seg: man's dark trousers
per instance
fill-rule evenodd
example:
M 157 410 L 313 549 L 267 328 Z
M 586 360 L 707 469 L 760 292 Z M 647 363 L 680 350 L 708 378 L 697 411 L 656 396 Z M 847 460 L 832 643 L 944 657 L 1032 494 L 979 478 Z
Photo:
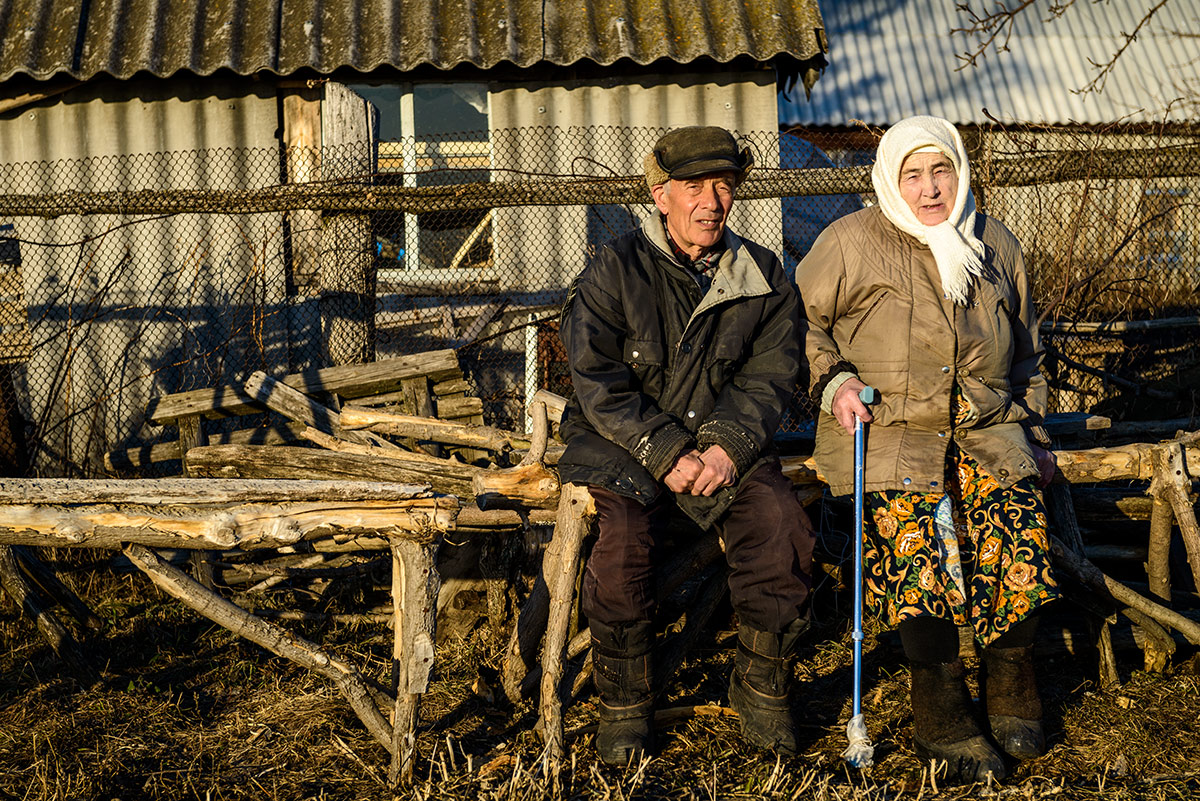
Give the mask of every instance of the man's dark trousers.
M 741 624 L 776 635 L 800 616 L 811 585 L 810 575 L 815 537 L 810 520 L 795 496 L 792 483 L 782 474 L 778 462 L 763 463 L 743 482 L 729 509 L 714 526 L 724 541 L 726 558 L 731 570 L 729 581 L 732 603 Z M 673 493 L 666 490 L 648 506 L 595 486 L 591 490 L 598 514 L 598 539 L 588 560 L 583 587 L 583 609 L 588 618 L 611 626 L 653 619 L 655 608 L 656 566 L 663 563 L 661 538 L 670 514 L 682 514 L 675 505 Z

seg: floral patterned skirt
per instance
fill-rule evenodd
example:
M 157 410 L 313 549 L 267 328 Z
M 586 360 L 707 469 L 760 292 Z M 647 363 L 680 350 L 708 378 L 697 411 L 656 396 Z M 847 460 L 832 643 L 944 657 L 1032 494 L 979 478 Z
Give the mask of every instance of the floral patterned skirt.
M 952 445 L 946 457 L 947 493 L 885 491 L 866 494 L 867 517 L 875 522 L 868 526 L 864 544 L 865 596 L 875 612 L 893 626 L 905 619 L 925 615 L 954 620 L 957 625 L 971 625 L 980 644 L 990 643 L 1041 605 L 1060 595 L 1051 570 L 1044 505 L 1030 478 L 1024 479 L 1006 490 L 973 459 Z

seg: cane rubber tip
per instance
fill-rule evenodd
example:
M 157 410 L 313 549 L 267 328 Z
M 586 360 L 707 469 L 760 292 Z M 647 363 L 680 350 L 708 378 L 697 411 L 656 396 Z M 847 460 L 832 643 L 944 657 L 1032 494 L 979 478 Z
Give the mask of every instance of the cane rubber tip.
M 876 402 L 877 396 L 875 388 L 866 385 L 859 393 L 859 397 L 862 402 L 867 405 L 870 405 Z

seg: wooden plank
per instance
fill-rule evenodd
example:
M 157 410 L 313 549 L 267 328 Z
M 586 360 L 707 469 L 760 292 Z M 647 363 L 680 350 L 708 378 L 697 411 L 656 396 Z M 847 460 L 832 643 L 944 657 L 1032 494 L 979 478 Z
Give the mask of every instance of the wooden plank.
M 1078 412 L 1053 413 L 1046 417 L 1044 427 L 1051 437 L 1075 435 L 1095 431 L 1109 429 L 1112 425 L 1111 419 L 1104 416 Z
M 92 504 L 63 508 L 41 505 L 7 505 L 0 526 L 0 544 L 118 549 L 131 542 L 153 547 L 212 550 L 279 548 L 311 539 L 328 538 L 339 532 L 352 533 L 372 532 L 388 537 L 429 539 L 434 531 L 444 531 L 452 527 L 459 503 L 453 498 L 438 497 L 399 501 L 313 502 L 274 504 L 240 504 L 218 508 L 193 505 L 137 507 Z
M 436 402 L 438 417 L 445 419 L 454 419 L 481 416 L 483 409 L 483 403 L 481 399 L 469 396 L 461 398 L 437 398 Z
M 105 192 L 70 192 L 0 195 L 0 216 L 58 216 L 76 214 L 152 215 L 170 213 L 265 213 L 309 208 L 363 214 L 378 211 L 416 213 L 538 205 L 565 205 L 644 204 L 651 200 L 643 175 L 572 180 L 489 181 L 431 186 L 373 186 L 369 189 L 326 182 L 311 186 L 273 186 L 252 190 L 148 190 Z M 1128 179 L 1142 181 L 1158 178 L 1195 176 L 1200 168 L 1200 146 L 1171 146 L 1167 148 L 1131 148 L 1123 150 L 1090 150 L 995 160 L 990 167 L 991 187 L 1018 186 L 1078 180 Z M 753 171 L 738 190 L 739 200 L 871 192 L 870 165 L 861 166 Z
M 321 87 L 281 87 L 282 134 L 286 160 L 286 180 L 290 183 L 301 184 L 320 181 L 320 98 L 323 92 Z M 290 239 L 291 269 L 297 287 L 312 289 L 316 284 L 319 267 L 319 247 L 321 228 L 321 212 L 313 209 L 297 209 L 287 213 L 288 233 Z
M 402 356 L 367 364 L 335 366 L 287 375 L 281 382 L 306 394 L 322 392 L 335 393 L 346 398 L 355 398 L 399 389 L 404 379 L 424 375 L 436 382 L 462 374 L 456 353 L 452 348 Z M 263 410 L 262 405 L 257 403 L 240 388 L 226 386 L 193 390 L 161 396 L 153 400 L 147 414 L 149 422 L 160 425 L 188 415 L 199 414 L 212 418 L 244 414 Z
M 357 482 L 322 480 L 233 480 L 214 478 L 123 479 L 0 478 L 0 504 L 41 504 L 61 506 L 84 504 L 196 505 L 201 506 L 258 502 L 271 503 L 320 501 L 329 502 L 379 501 L 400 501 L 433 497 L 427 483 Z
M 407 458 L 402 451 L 384 451 L 376 448 L 378 455 L 365 455 L 287 446 L 270 447 L 222 445 L 194 449 L 188 456 L 197 475 L 222 478 L 303 479 L 318 476 L 332 480 L 338 479 L 432 484 L 435 490 L 467 499 L 473 499 L 471 481 L 482 468 L 448 460 L 432 461 L 429 457 Z
M 471 391 L 471 387 L 468 381 L 464 378 L 460 376 L 458 377 L 435 383 L 432 387 L 432 393 L 436 396 L 445 396 L 457 394 L 467 394 Z

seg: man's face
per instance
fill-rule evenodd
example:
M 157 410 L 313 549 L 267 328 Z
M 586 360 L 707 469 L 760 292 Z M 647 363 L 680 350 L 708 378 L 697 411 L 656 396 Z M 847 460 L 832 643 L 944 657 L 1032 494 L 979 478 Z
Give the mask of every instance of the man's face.
M 913 153 L 906 157 L 901 166 L 899 185 L 900 194 L 920 222 L 928 227 L 948 220 L 958 191 L 958 178 L 953 165 L 949 158 L 940 153 Z
M 676 244 L 692 258 L 698 257 L 706 249 L 718 243 L 722 238 L 726 221 L 733 204 L 736 181 L 734 172 L 720 172 L 684 179 L 672 179 L 666 184 L 654 186 L 652 192 L 657 208 L 666 218 L 667 228 Z

